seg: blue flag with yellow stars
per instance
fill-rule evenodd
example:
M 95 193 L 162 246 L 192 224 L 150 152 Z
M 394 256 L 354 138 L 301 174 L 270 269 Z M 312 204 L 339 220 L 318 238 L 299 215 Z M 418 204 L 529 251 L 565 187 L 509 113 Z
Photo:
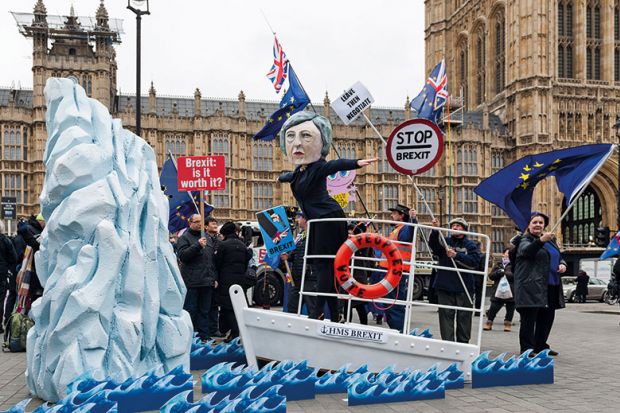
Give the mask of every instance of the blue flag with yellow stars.
M 445 61 L 443 60 L 435 66 L 422 90 L 417 97 L 412 100 L 410 104 L 411 109 L 416 113 L 416 117 L 430 120 L 436 124 L 438 123 L 445 105 L 449 96 L 448 91 L 448 82 L 445 64 Z
M 304 109 L 309 104 L 310 100 L 301 85 L 291 65 L 289 65 L 288 79 L 289 81 L 289 87 L 282 99 L 280 103 L 280 108 L 271 115 L 264 126 L 253 138 L 255 140 L 273 140 L 281 129 L 285 121 L 293 114 Z
M 532 195 L 536 185 L 549 176 L 554 176 L 559 190 L 565 197 L 565 202 L 568 207 L 583 186 L 587 185 L 613 151 L 614 146 L 609 144 L 592 144 L 527 156 L 516 161 L 502 169 L 480 183 L 474 190 L 479 196 L 501 208 L 517 225 L 521 230 L 525 230 L 530 220 Z
M 599 259 L 604 260 L 611 257 L 618 256 L 620 255 L 620 231 L 618 231 L 612 238 L 608 246 Z
M 199 213 L 197 206 L 200 201 L 200 191 L 188 192 L 180 192 L 177 188 L 177 169 L 173 160 L 169 157 L 164 163 L 160 177 L 160 184 L 164 193 L 167 197 L 169 201 L 169 216 L 168 229 L 171 233 L 176 232 L 189 226 L 188 222 L 192 215 Z M 205 216 L 207 216 L 215 209 L 205 201 Z

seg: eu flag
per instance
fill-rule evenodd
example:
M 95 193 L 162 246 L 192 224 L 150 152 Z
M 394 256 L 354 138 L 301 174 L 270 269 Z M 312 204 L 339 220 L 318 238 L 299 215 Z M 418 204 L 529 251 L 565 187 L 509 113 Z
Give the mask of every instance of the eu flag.
M 177 169 L 173 160 L 169 157 L 164 163 L 160 177 L 160 184 L 164 193 L 168 197 L 169 203 L 169 217 L 168 228 L 169 232 L 176 232 L 187 227 L 189 218 L 194 214 L 198 213 L 197 205 L 199 201 L 200 192 L 179 192 L 177 189 Z M 208 216 L 214 208 L 205 202 L 205 215 Z
M 616 233 L 616 234 L 611 240 L 608 246 L 599 259 L 604 260 L 608 258 L 620 255 L 620 231 Z
M 527 156 L 514 162 L 481 182 L 474 190 L 479 196 L 501 208 L 517 225 L 521 230 L 525 230 L 530 220 L 532 195 L 536 184 L 549 176 L 554 176 L 559 190 L 565 197 L 565 202 L 568 207 L 583 186 L 587 185 L 613 151 L 613 145 L 607 144 L 592 144 Z
M 447 77 L 445 65 L 445 61 L 443 60 L 435 66 L 421 92 L 414 98 L 410 104 L 411 109 L 415 111 L 417 118 L 422 118 L 430 120 L 437 124 L 441 116 L 444 107 L 447 101 L 448 97 Z
M 310 99 L 303 89 L 291 65 L 289 65 L 289 71 L 288 75 L 289 83 L 289 87 L 282 99 L 280 103 L 280 108 L 271 115 L 264 126 L 253 138 L 256 140 L 273 140 L 279 132 L 286 120 L 295 113 L 304 109 L 310 101 Z

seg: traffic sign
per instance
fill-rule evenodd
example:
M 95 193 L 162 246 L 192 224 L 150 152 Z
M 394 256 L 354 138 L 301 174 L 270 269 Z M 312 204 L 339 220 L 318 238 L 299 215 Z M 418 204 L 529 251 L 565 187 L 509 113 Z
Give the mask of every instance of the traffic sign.
M 16 197 L 1 197 L 2 209 L 2 218 L 9 220 L 16 219 Z
M 409 175 L 416 175 L 424 172 L 431 168 L 440 158 L 443 152 L 443 136 L 440 130 L 436 124 L 426 119 L 414 119 L 405 122 L 396 127 L 388 139 L 386 147 L 387 160 L 396 171 Z

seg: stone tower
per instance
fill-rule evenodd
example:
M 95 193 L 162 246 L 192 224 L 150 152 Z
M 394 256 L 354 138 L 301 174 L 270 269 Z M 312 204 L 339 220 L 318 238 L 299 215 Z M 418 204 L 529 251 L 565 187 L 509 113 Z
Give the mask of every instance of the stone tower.
M 524 0 L 426 0 L 426 23 L 425 28 L 427 72 L 442 58 L 446 59 L 451 96 L 462 95 L 465 108 L 469 110 L 488 110 L 499 117 L 508 130 L 513 146 L 510 150 L 512 160 L 529 154 L 592 143 L 618 143 L 613 126 L 620 112 L 620 0 L 564 0 L 546 1 Z M 571 214 L 561 223 L 565 246 L 572 244 L 586 245 L 596 226 L 616 227 L 617 216 L 616 195 L 618 190 L 617 157 L 613 155 L 592 182 L 575 214 Z M 536 187 L 532 208 L 549 212 L 552 222 L 556 222 L 563 213 L 563 197 L 549 181 Z
M 67 16 L 48 16 L 43 0 L 37 0 L 33 12 L 31 22 L 17 20 L 22 35 L 33 38 L 33 93 L 32 97 L 33 107 L 32 131 L 29 152 L 30 159 L 34 159 L 28 185 L 31 189 L 28 204 L 37 204 L 43 182 L 44 166 L 42 162 L 47 136 L 45 124 L 45 102 L 43 90 L 48 77 L 71 77 L 83 86 L 89 96 L 95 98 L 111 109 L 116 93 L 116 74 L 117 68 L 113 43 L 120 43 L 121 22 L 117 20 L 110 21 L 107 11 L 102 0 L 97 10 L 95 19 L 85 19 L 77 16 L 72 5 Z

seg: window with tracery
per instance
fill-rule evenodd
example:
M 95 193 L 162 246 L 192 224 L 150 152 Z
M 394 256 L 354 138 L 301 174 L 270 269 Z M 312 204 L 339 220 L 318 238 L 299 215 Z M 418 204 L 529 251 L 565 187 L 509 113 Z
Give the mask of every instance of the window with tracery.
M 478 213 L 478 199 L 472 188 L 468 187 L 456 188 L 457 200 L 457 213 L 461 214 L 465 213 L 467 214 Z M 469 231 L 473 231 L 471 227 Z
M 480 104 L 484 101 L 485 97 L 486 73 L 485 65 L 486 65 L 485 36 L 484 27 L 479 27 L 475 41 L 476 65 L 476 104 Z
M 166 135 L 164 139 L 164 148 L 166 155 L 171 153 L 175 158 L 181 156 L 187 156 L 187 147 L 186 140 L 182 136 L 176 135 Z
M 261 211 L 269 208 L 273 206 L 273 185 L 268 183 L 254 183 L 253 186 L 253 195 L 252 199 L 253 203 L 253 209 L 256 211 Z
M 574 36 L 573 29 L 573 21 L 574 17 L 573 10 L 573 0 L 558 0 L 558 49 L 557 62 L 558 78 L 574 78 L 573 65 Z
M 393 207 L 398 203 L 398 199 L 399 189 L 398 185 L 391 185 L 385 184 L 380 187 L 378 205 L 378 210 L 381 212 L 387 212 L 387 209 Z
M 601 26 L 601 8 L 598 0 L 592 0 L 587 2 L 586 7 L 586 73 L 587 79 L 594 80 L 601 80 L 601 49 L 602 45 Z
M 494 81 L 495 90 L 495 94 L 499 94 L 504 89 L 505 83 L 505 21 L 503 12 L 498 12 L 495 17 L 496 21 L 494 27 L 494 57 L 495 83 Z
M 256 171 L 273 171 L 273 141 L 255 141 L 252 145 L 252 149 L 253 155 L 252 159 L 253 169 Z
M 583 246 L 589 244 L 594 235 L 595 228 L 601 225 L 602 221 L 602 210 L 601 203 L 597 195 L 591 187 L 588 187 L 575 203 L 572 209 L 564 219 L 562 225 L 564 244 L 571 244 L 574 246 Z M 563 202 L 563 212 L 566 206 Z
M 211 144 L 211 155 L 221 155 L 225 157 L 225 166 L 230 168 L 230 143 L 228 137 L 221 135 L 217 134 L 212 137 Z
M 457 149 L 457 174 L 464 176 L 478 176 L 478 156 L 477 147 L 464 146 Z
M 2 159 L 9 160 L 27 160 L 27 152 L 28 130 L 26 127 L 14 126 L 5 126 L 4 128 L 2 143 Z
M 463 99 L 463 104 L 466 109 L 468 106 L 468 83 L 467 79 L 468 69 L 468 53 L 467 40 L 465 39 L 459 42 L 458 49 L 459 50 L 458 54 L 459 86 L 462 93 Z

